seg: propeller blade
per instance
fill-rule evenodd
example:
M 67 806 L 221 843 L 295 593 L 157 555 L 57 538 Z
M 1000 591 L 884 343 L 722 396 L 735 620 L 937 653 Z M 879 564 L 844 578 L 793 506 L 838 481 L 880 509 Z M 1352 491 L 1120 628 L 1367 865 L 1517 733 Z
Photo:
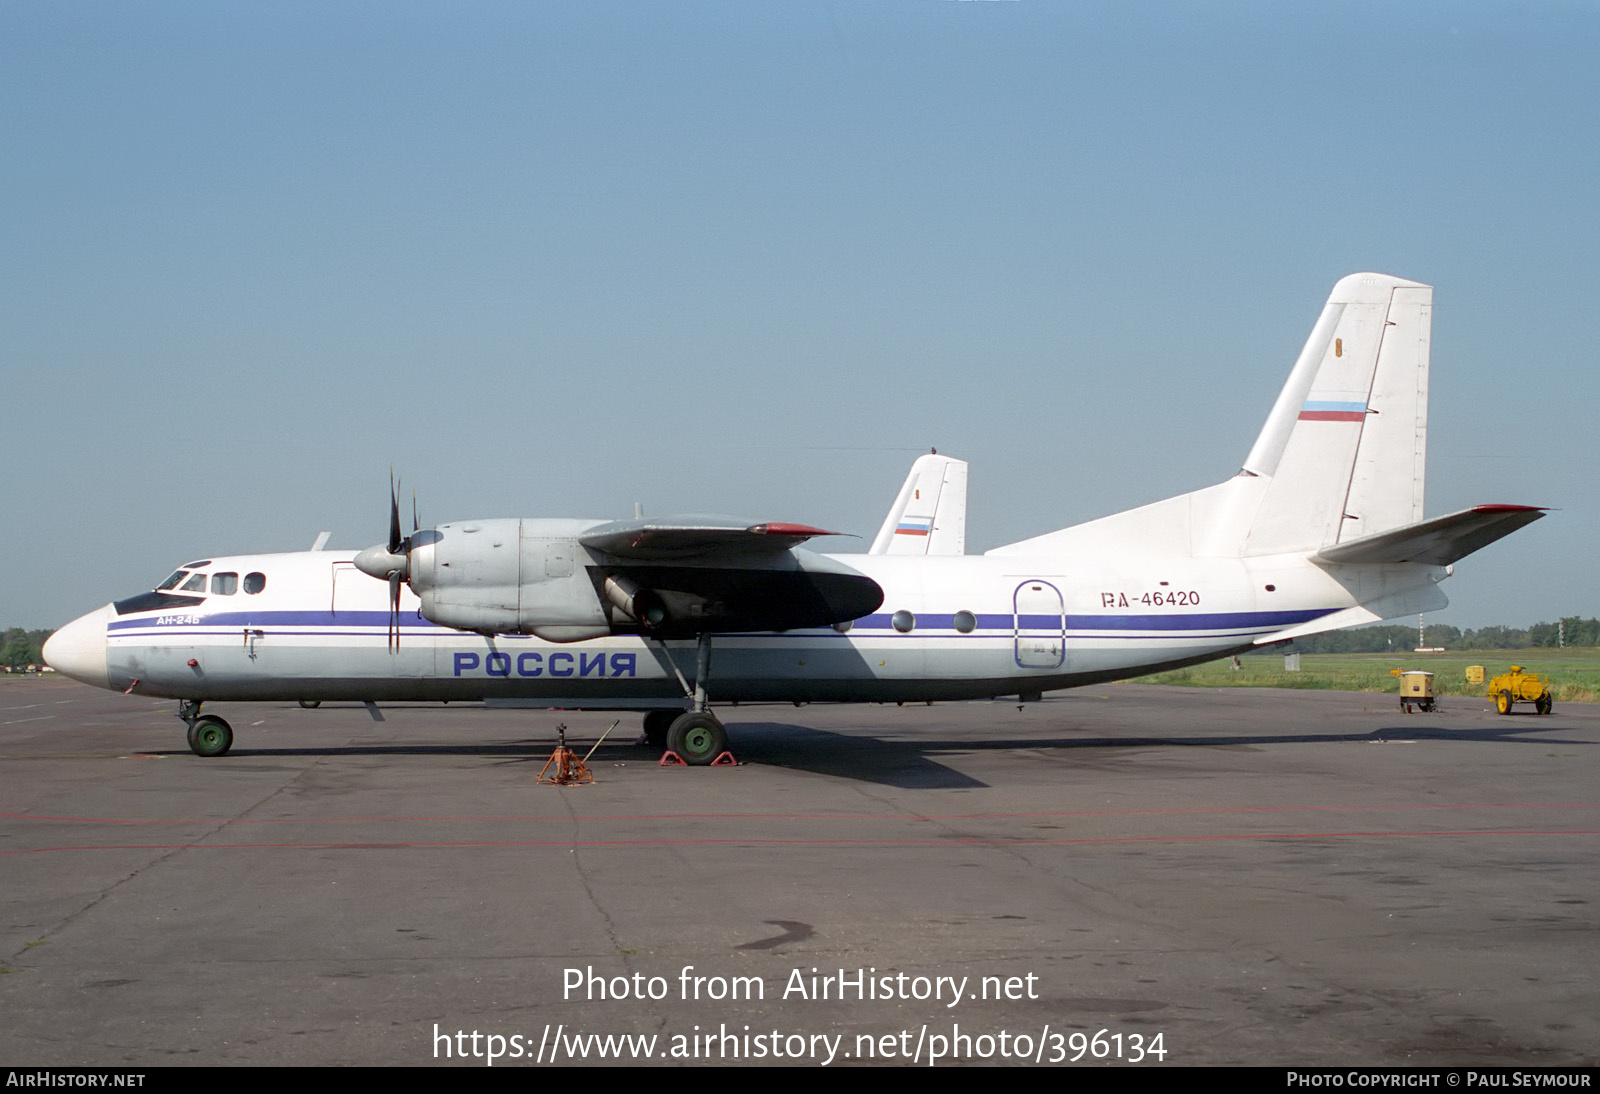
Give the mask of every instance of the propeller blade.
M 390 554 L 397 554 L 400 550 L 402 543 L 402 536 L 397 494 L 397 484 L 391 469 L 391 508 L 388 545 L 387 549 Z
M 389 647 L 392 651 L 397 651 L 399 647 L 399 614 L 401 575 L 397 572 L 391 572 L 388 579 L 390 598 Z

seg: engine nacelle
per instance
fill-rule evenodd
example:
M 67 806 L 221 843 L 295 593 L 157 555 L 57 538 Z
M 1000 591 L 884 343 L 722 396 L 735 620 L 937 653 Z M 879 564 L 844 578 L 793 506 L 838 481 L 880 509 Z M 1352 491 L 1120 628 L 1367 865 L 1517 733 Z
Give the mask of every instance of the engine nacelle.
M 597 522 L 588 520 L 511 518 L 455 522 L 412 535 L 409 579 L 422 604 L 422 616 L 437 624 L 482 633 L 532 634 L 552 642 L 581 641 L 613 633 L 609 617 L 587 567 L 591 559 L 576 537 Z
M 625 576 L 606 576 L 602 584 L 602 591 L 608 601 L 629 620 L 637 623 L 647 631 L 659 630 L 668 623 L 667 610 L 660 596 L 652 591 L 641 587 L 637 582 Z
M 883 591 L 872 579 L 833 559 L 793 549 L 708 551 L 702 547 L 682 550 L 669 559 L 648 556 L 656 547 L 627 544 L 627 550 L 584 545 L 585 534 L 607 522 L 548 518 L 512 518 L 449 523 L 412 534 L 405 560 L 378 547 L 363 553 L 356 564 L 375 576 L 391 573 L 402 561 L 425 618 L 440 625 L 487 634 L 531 634 L 552 642 L 577 642 L 621 632 L 644 632 L 659 639 L 686 639 L 701 634 L 825 627 L 870 613 L 882 605 Z

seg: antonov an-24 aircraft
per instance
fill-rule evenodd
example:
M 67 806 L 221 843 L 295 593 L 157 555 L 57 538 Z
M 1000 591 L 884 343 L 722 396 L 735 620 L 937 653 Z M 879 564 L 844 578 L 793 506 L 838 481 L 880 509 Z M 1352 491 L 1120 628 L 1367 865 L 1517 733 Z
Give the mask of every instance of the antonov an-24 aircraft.
M 61 673 L 104 688 L 177 699 L 193 751 L 207 757 L 228 752 L 233 734 L 224 720 L 199 714 L 203 701 L 326 700 L 524 700 L 548 707 L 645 711 L 645 734 L 695 765 L 714 762 L 728 739 L 710 704 L 743 701 L 909 701 L 1020 697 L 1205 661 L 1303 635 L 1444 607 L 1438 585 L 1458 559 L 1542 516 L 1542 508 L 1490 504 L 1428 520 L 1422 519 L 1432 287 L 1386 275 L 1358 274 L 1339 280 L 1239 473 L 1218 485 L 969 556 L 964 553 L 966 465 L 936 454 L 919 459 L 868 554 L 818 554 L 799 545 L 829 532 L 803 525 L 709 518 L 608 520 L 513 518 L 451 522 L 403 535 L 393 488 L 388 542 L 359 552 L 324 551 L 204 558 L 184 565 L 154 590 L 112 603 L 66 625 L 46 643 L 45 658 Z

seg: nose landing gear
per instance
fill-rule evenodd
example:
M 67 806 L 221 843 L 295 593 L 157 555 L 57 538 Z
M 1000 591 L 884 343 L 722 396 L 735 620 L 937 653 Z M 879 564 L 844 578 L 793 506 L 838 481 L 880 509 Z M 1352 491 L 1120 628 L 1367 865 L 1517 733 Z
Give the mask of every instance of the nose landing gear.
M 233 741 L 233 731 L 226 721 L 216 716 L 200 715 L 202 700 L 184 700 L 179 703 L 178 716 L 187 724 L 187 740 L 190 748 L 197 755 L 203 757 L 213 757 L 225 755 L 231 748 Z

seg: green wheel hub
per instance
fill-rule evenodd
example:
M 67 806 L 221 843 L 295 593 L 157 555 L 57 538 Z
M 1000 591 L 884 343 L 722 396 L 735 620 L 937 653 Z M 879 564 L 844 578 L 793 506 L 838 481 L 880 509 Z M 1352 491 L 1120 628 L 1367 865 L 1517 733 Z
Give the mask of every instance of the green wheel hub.
M 727 749 L 727 737 L 725 729 L 717 719 L 708 713 L 692 712 L 679 716 L 672 724 L 668 732 L 667 745 L 691 766 L 708 766 Z
M 187 737 L 190 748 L 197 755 L 204 757 L 214 757 L 226 754 L 234 741 L 230 725 L 222 719 L 212 716 L 205 716 L 197 719 L 189 726 Z

